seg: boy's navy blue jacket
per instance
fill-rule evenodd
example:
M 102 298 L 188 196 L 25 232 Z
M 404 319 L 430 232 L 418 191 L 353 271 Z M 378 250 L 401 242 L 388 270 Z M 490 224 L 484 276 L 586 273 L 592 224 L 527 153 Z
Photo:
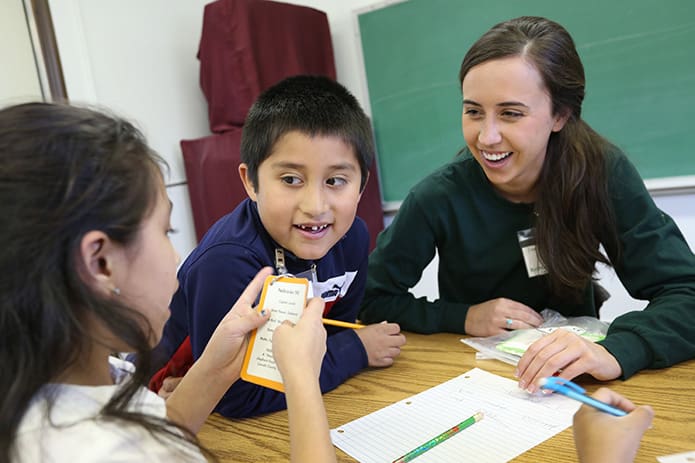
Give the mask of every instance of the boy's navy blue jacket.
M 216 221 L 178 271 L 179 288 L 173 297 L 171 305 L 171 317 L 165 326 L 162 339 L 156 349 L 155 358 L 168 360 L 189 335 L 194 359 L 200 356 L 217 325 L 234 304 L 247 285 L 263 266 L 274 266 L 275 247 L 279 247 L 268 234 L 261 222 L 254 202 L 246 198 L 234 211 Z M 297 275 L 310 269 L 312 264 L 316 264 L 315 296 L 321 296 L 326 302 L 325 314 L 334 319 L 355 322 L 365 289 L 369 239 L 365 223 L 356 217 L 346 235 L 321 259 L 314 261 L 301 260 L 285 250 L 285 263 L 289 273 Z M 331 390 L 368 365 L 367 353 L 354 330 L 328 327 L 327 350 L 319 376 L 322 393 Z M 238 379 L 226 393 L 214 410 L 227 417 L 248 417 L 287 408 L 283 393 Z

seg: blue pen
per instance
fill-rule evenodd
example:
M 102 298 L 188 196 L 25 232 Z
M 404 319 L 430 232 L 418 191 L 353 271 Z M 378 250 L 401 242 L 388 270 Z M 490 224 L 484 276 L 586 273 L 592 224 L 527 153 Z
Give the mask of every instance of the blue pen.
M 541 388 L 551 390 L 591 406 L 597 409 L 615 416 L 625 416 L 627 413 L 606 403 L 593 398 L 586 395 L 586 391 L 578 385 L 566 379 L 558 377 L 549 377 L 540 379 L 539 384 Z

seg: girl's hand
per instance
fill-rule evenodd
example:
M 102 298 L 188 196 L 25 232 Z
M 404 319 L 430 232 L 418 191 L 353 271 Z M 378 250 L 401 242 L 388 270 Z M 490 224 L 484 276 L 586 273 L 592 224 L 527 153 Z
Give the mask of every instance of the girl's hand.
M 270 317 L 269 313 L 261 314 L 257 312 L 253 305 L 261 290 L 266 277 L 272 274 L 272 270 L 269 266 L 260 270 L 241 295 L 230 311 L 226 314 L 213 333 L 201 357 L 205 359 L 206 363 L 210 369 L 217 370 L 229 380 L 229 385 L 239 377 L 248 341 L 248 333 L 264 324 Z
M 607 462 L 633 462 L 638 450 L 642 436 L 651 424 L 654 413 L 651 407 L 647 406 L 637 407 L 631 402 L 619 394 L 606 388 L 600 388 L 592 397 L 629 412 L 628 416 L 616 417 L 583 404 L 575 414 L 573 421 L 573 433 L 578 456 L 581 463 Z
M 326 342 L 327 334 L 321 319 L 325 302 L 319 298 L 312 298 L 308 303 L 297 324 L 293 326 L 289 321 L 285 321 L 275 329 L 272 341 L 273 355 L 285 383 L 295 380 L 317 382 L 319 377 L 322 361 L 326 351 Z

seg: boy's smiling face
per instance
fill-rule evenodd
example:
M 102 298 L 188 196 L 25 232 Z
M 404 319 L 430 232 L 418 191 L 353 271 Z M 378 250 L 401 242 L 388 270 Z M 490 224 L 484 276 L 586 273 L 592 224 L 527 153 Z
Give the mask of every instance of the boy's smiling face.
M 361 194 L 360 189 L 361 171 L 354 149 L 336 136 L 310 136 L 298 131 L 290 131 L 279 138 L 275 144 L 271 155 L 260 164 L 258 170 L 258 185 L 254 186 L 248 177 L 246 164 L 240 164 L 239 172 L 249 197 L 256 202 L 262 223 L 273 239 L 281 246 L 302 259 L 313 260 L 322 258 L 346 233 L 353 223 Z

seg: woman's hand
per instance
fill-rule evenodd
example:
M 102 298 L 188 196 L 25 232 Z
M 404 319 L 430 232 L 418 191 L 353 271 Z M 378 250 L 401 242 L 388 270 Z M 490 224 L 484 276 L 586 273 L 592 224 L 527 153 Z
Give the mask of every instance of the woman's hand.
M 570 380 L 582 374 L 587 373 L 599 380 L 611 380 L 619 377 L 623 371 L 617 361 L 603 346 L 592 342 L 578 335 L 562 329 L 558 329 L 531 344 L 519 361 L 516 374 L 519 379 L 519 387 L 532 393 L 538 390 L 538 383 L 541 378 L 555 375 Z
M 497 298 L 480 304 L 472 305 L 469 307 L 464 327 L 466 334 L 473 336 L 490 336 L 504 333 L 508 330 L 526 329 L 537 327 L 543 323 L 543 318 L 533 309 L 521 303 L 505 298 Z

